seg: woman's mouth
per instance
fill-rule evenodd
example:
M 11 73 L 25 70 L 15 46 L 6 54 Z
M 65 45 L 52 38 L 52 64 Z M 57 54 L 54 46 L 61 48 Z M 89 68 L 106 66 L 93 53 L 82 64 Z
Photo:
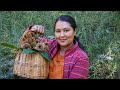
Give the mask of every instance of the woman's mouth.
M 65 39 L 60 39 L 60 42 L 65 42 L 67 40 Z

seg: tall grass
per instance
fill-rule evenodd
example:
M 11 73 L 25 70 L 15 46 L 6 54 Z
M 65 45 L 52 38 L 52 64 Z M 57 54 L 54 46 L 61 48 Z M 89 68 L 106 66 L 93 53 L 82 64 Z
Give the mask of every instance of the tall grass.
M 35 24 L 41 24 L 45 26 L 45 33 L 48 35 L 54 35 L 53 27 L 54 25 L 55 19 L 60 15 L 66 14 L 70 15 L 74 17 L 77 23 L 78 28 L 77 29 L 77 36 L 79 37 L 80 41 L 85 47 L 89 57 L 90 65 L 88 79 L 116 79 L 120 78 L 120 39 L 120 12 L 118 11 L 113 11 L 115 12 L 109 11 L 0 11 L 0 41 L 3 42 L 8 42 L 17 46 L 19 46 L 19 40 L 23 33 L 32 23 Z M 13 50 L 7 49 L 3 47 L 0 44 L 0 77 L 1 79 L 6 78 L 10 79 L 14 77 L 12 71 L 15 57 L 15 53 Z

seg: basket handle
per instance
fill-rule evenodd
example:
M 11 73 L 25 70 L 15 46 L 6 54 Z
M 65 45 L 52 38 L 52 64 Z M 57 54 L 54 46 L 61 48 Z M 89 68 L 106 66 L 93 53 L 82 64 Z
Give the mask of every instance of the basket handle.
M 39 34 L 38 33 L 34 31 L 30 31 L 31 27 L 32 29 L 33 24 L 32 24 L 28 27 L 27 31 L 28 29 L 28 32 L 34 32 L 35 34 L 35 35 Z M 48 39 L 46 34 L 40 35 L 39 33 L 40 36 L 46 38 L 46 39 L 48 43 Z M 22 35 L 19 40 L 19 42 L 20 44 L 23 37 L 23 35 Z M 37 37 L 38 36 L 36 36 L 36 37 Z
M 46 38 L 47 40 L 48 43 L 48 39 L 46 34 L 41 35 L 39 34 L 41 36 Z M 33 26 L 34 26 L 33 22 L 28 28 L 29 31 L 32 27 Z M 36 35 L 37 33 L 33 31 Z

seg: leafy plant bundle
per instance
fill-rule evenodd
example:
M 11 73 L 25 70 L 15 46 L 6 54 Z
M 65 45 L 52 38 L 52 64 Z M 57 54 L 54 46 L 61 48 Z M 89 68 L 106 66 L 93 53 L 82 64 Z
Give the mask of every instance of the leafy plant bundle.
M 7 43 L 1 43 L 1 45 L 7 48 L 13 49 L 14 50 L 18 50 L 16 51 L 21 50 L 24 52 L 22 53 L 29 54 L 37 52 L 47 60 L 50 61 L 52 61 L 50 56 L 49 55 L 46 51 L 39 51 L 35 49 L 31 48 L 21 48 L 11 44 Z

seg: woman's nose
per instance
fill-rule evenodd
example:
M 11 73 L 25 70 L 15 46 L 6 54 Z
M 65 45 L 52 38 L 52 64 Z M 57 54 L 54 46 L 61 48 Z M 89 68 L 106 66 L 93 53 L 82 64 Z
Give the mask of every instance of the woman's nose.
M 61 37 L 65 36 L 65 33 L 63 32 L 62 31 L 60 35 Z

